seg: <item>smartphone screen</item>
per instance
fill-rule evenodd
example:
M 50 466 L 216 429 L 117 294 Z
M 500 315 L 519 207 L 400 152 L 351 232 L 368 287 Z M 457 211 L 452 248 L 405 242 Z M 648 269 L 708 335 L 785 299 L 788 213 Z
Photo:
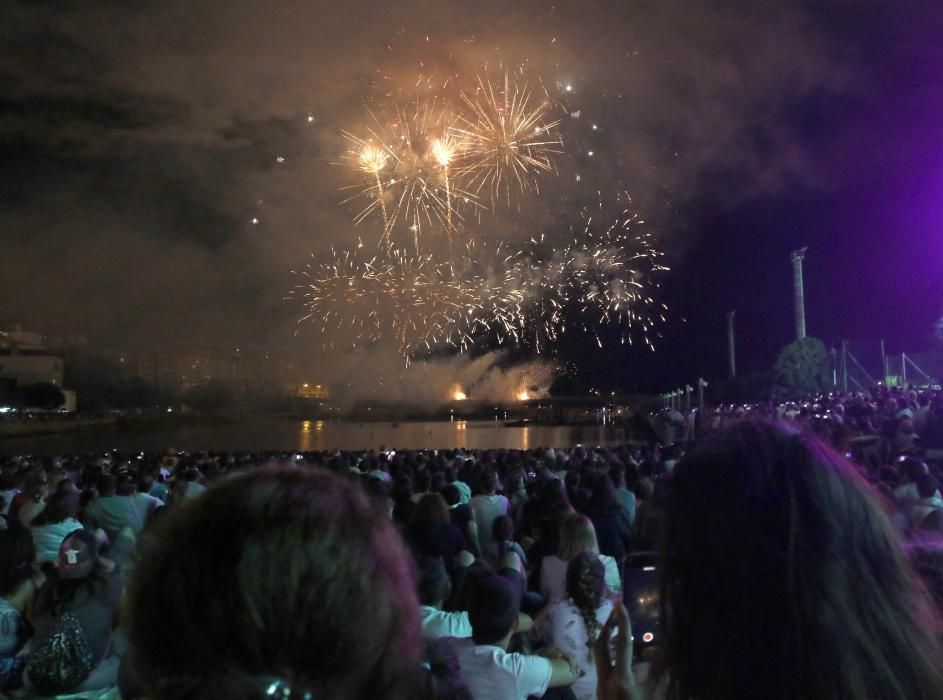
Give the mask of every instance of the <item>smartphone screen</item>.
M 640 552 L 628 556 L 625 561 L 623 576 L 623 601 L 627 609 L 631 623 L 634 640 L 634 652 L 637 656 L 648 646 L 661 643 L 659 587 L 656 556 L 654 552 Z

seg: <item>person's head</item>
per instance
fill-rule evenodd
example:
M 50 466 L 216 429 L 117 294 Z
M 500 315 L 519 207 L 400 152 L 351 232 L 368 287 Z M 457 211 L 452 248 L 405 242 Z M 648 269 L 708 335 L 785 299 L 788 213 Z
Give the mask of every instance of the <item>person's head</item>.
M 566 577 L 566 592 L 580 613 L 587 631 L 587 654 L 591 656 L 593 643 L 598 636 L 600 628 L 597 618 L 597 611 L 603 602 L 606 591 L 605 568 L 597 553 L 584 551 L 577 554 L 569 561 Z
M 46 507 L 38 515 L 34 517 L 31 525 L 36 526 L 60 523 L 70 517 L 74 518 L 78 515 L 80 507 L 80 499 L 79 494 L 58 490 L 47 498 Z
M 0 531 L 0 597 L 7 598 L 15 594 L 19 589 L 33 574 L 33 563 L 35 559 L 35 551 L 33 539 L 29 531 L 22 528 L 11 528 Z
M 115 495 L 117 484 L 117 480 L 115 476 L 110 474 L 104 474 L 98 481 L 98 491 L 100 496 L 105 497 Z
M 447 523 L 450 521 L 450 513 L 448 505 L 442 495 L 435 493 L 426 493 L 418 502 L 414 515 L 414 521 L 418 523 L 428 523 L 432 522 Z
M 57 483 L 56 492 L 69 493 L 79 495 L 81 491 L 72 479 L 68 478 L 63 478 Z
M 569 561 L 583 551 L 589 551 L 598 555 L 599 549 L 595 529 L 592 522 L 588 517 L 577 514 L 572 514 L 564 519 L 560 525 L 559 552 L 558 556 L 564 561 Z
M 423 676 L 423 680 L 417 694 L 417 700 L 472 700 L 472 696 L 463 679 L 457 658 L 446 640 L 428 637 L 425 641 L 424 667 L 427 671 Z
M 473 632 L 472 639 L 478 645 L 499 645 L 506 642 L 517 626 L 520 602 L 519 597 L 507 581 L 500 576 L 490 573 L 484 573 L 477 576 L 474 581 L 467 581 L 467 592 L 468 613 Z
M 429 491 L 431 484 L 431 477 L 429 472 L 425 469 L 421 469 L 416 473 L 414 481 L 414 491 L 417 493 L 425 493 Z
M 758 697 L 791 698 L 943 697 L 943 673 L 935 614 L 922 587 L 903 558 L 895 534 L 872 493 L 853 467 L 814 437 L 800 435 L 783 426 L 745 420 L 688 454 L 676 468 L 666 516 L 661 574 L 661 599 L 670 698 Z
M 121 472 L 116 479 L 116 489 L 115 491 L 117 495 L 128 496 L 134 494 L 134 479 L 130 473 L 126 472 Z
M 455 506 L 459 504 L 461 499 L 461 495 L 457 486 L 453 483 L 448 483 L 443 489 L 441 493 L 449 507 Z
M 492 468 L 487 468 L 482 473 L 478 481 L 479 488 L 482 494 L 487 495 L 494 495 L 496 490 L 498 481 L 496 472 Z
M 492 537 L 495 543 L 504 543 L 513 539 L 514 533 L 513 521 L 508 515 L 504 514 L 495 517 L 492 524 Z
M 419 602 L 423 605 L 438 607 L 448 598 L 451 588 L 451 581 L 441 558 L 437 557 L 422 556 L 417 561 L 417 586 Z
M 408 555 L 393 525 L 352 482 L 323 470 L 270 468 L 251 471 L 219 482 L 199 499 L 190 500 L 156 524 L 155 536 L 145 548 L 129 589 L 129 640 L 135 671 L 151 697 L 166 699 L 215 698 L 263 699 L 267 687 L 259 679 L 278 678 L 300 694 L 351 700 L 363 697 L 395 699 L 411 697 L 421 662 L 421 636 L 415 588 Z M 168 608 L 166 600 L 179 601 Z
M 46 496 L 47 490 L 47 483 L 45 475 L 41 473 L 35 473 L 28 478 L 25 485 L 24 491 L 31 500 L 40 501 Z
M 591 512 L 602 514 L 609 514 L 615 511 L 619 507 L 616 498 L 612 481 L 607 473 L 602 473 L 596 478 L 590 498 L 588 507 Z

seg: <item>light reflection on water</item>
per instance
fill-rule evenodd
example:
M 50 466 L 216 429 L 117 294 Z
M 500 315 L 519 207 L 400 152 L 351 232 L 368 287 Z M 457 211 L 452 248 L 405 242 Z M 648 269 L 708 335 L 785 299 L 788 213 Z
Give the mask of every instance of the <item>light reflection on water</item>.
M 491 448 L 530 449 L 538 447 L 571 447 L 577 444 L 613 444 L 627 442 L 628 436 L 625 430 L 599 426 L 557 426 L 537 425 L 506 427 L 501 422 L 464 420 L 433 422 L 373 423 L 248 419 L 233 423 L 181 425 L 142 429 L 83 431 L 50 435 L 0 439 L 0 454 L 57 454 L 96 453 L 111 449 L 126 451 L 159 451 L 171 448 L 190 451 L 207 450 L 353 450 L 363 449 L 452 448 L 484 449 Z

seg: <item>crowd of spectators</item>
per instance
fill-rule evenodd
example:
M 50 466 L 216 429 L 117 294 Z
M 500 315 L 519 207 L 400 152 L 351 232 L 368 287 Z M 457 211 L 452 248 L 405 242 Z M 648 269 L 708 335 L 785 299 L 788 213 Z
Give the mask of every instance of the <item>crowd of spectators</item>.
M 521 450 L 388 450 L 355 452 L 119 454 L 8 458 L 0 467 L 0 690 L 14 697 L 171 698 L 565 698 L 916 698 L 943 698 L 940 608 L 943 603 L 943 499 L 939 493 L 940 458 L 926 437 L 943 430 L 943 396 L 881 389 L 867 395 L 830 396 L 795 404 L 742 406 L 713 413 L 708 436 L 695 443 Z M 623 600 L 632 594 L 624 572 L 632 554 L 658 551 L 662 636 L 652 645 L 635 644 Z

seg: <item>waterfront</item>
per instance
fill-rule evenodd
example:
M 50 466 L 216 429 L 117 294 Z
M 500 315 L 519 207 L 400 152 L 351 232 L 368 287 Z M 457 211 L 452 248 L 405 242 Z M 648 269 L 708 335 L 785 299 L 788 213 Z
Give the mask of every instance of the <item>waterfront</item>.
M 341 450 L 416 448 L 448 449 L 458 447 L 472 449 L 498 448 L 529 449 L 540 447 L 571 447 L 577 444 L 611 444 L 627 442 L 628 436 L 624 429 L 599 426 L 544 425 L 508 426 L 496 421 L 378 422 L 346 422 L 252 418 L 235 421 L 215 423 L 185 423 L 162 426 L 125 428 L 115 427 L 0 439 L 0 455 L 32 454 L 43 455 L 98 453 L 114 449 L 124 452 L 158 451 L 170 448 L 189 451 L 212 450 L 226 451 L 239 450 Z

